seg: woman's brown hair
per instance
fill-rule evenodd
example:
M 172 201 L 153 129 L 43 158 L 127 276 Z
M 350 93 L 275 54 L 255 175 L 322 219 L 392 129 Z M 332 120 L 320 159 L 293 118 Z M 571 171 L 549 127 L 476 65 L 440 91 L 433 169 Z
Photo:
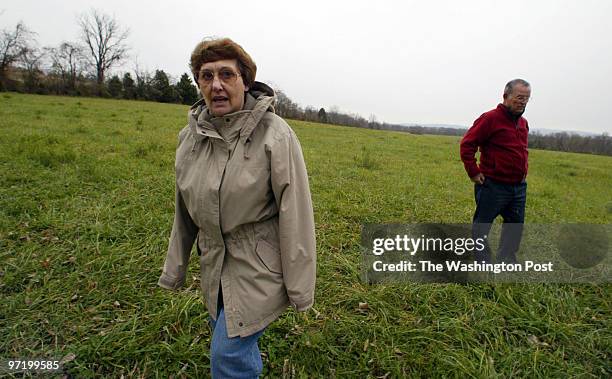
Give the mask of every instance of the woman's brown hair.
M 255 63 L 246 51 L 238 44 L 228 38 L 221 38 L 217 39 L 205 39 L 196 45 L 191 55 L 190 66 L 195 82 L 198 83 L 198 77 L 201 66 L 205 63 L 226 59 L 236 59 L 238 63 L 238 67 L 244 83 L 246 86 L 251 87 L 255 80 L 256 72 L 257 68 Z

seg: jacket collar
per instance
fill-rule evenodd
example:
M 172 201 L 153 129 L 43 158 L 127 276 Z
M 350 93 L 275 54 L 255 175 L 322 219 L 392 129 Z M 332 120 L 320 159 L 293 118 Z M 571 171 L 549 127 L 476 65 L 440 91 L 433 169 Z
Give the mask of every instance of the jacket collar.
M 499 103 L 497 107 L 497 109 L 501 112 L 510 120 L 516 123 L 517 121 L 521 119 L 522 115 L 518 115 L 518 116 L 511 113 L 508 109 L 503 103 Z

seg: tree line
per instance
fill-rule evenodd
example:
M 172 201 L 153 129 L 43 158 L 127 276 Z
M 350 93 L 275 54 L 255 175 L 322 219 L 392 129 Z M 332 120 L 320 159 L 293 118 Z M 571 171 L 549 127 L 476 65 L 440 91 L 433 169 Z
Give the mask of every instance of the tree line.
M 552 134 L 543 134 L 535 133 L 529 135 L 529 147 L 531 148 L 569 152 L 586 153 L 612 156 L 612 137 L 605 133 L 600 135 L 588 136 L 584 136 L 574 133 L 560 132 Z
M 391 124 L 377 121 L 373 114 L 367 119 L 357 114 L 340 113 L 337 107 L 331 107 L 328 111 L 321 107 L 317 112 L 316 108 L 308 106 L 303 108 L 293 101 L 281 90 L 276 90 L 277 96 L 277 102 L 275 106 L 275 112 L 282 117 L 307 121 L 373 129 L 397 131 L 420 135 L 425 134 L 453 136 L 463 136 L 468 129 L 414 125 Z M 561 132 L 550 134 L 535 133 L 531 132 L 528 139 L 529 148 L 568 152 L 585 153 L 612 156 L 612 137 L 605 133 L 592 136 L 585 136 L 574 133 Z
M 13 29 L 4 29 L 0 34 L 0 91 L 14 91 L 31 93 L 79 96 L 95 96 L 174 103 L 192 104 L 197 101 L 199 94 L 188 73 L 184 73 L 177 82 L 161 69 L 150 72 L 141 70 L 136 66 L 133 73 L 127 72 L 120 76 L 115 74 L 109 77 L 108 73 L 128 58 L 129 48 L 126 42 L 130 31 L 122 27 L 115 18 L 93 9 L 77 18 L 80 38 L 76 41 L 65 41 L 56 46 L 39 48 L 36 42 L 36 33 L 27 28 L 23 22 L 19 22 Z M 281 90 L 276 87 L 277 100 L 275 107 L 276 113 L 285 118 L 380 130 L 389 130 L 420 134 L 450 135 L 461 136 L 466 130 L 450 128 L 413 125 L 409 126 L 379 122 L 373 114 L 367 119 L 358 114 L 341 112 L 335 105 L 329 108 L 302 107 L 291 99 Z M 564 132 L 552 134 L 529 134 L 529 148 L 607 155 L 612 155 L 612 137 L 604 133 L 598 136 L 584 136 Z
M 197 88 L 193 85 L 189 74 L 185 73 L 176 82 L 163 70 L 148 72 L 135 67 L 134 74 L 127 72 L 120 76 L 115 74 L 109 77 L 108 73 L 114 68 L 125 62 L 129 56 L 129 47 L 126 42 L 130 31 L 122 27 L 115 18 L 95 10 L 80 15 L 77 20 L 79 35 L 78 41 L 65 41 L 56 46 L 39 47 L 36 40 L 36 33 L 30 30 L 23 22 L 19 22 L 14 28 L 2 30 L 0 34 L 0 90 L 42 94 L 50 94 L 80 96 L 95 96 L 156 101 L 160 102 L 192 104 L 199 98 Z

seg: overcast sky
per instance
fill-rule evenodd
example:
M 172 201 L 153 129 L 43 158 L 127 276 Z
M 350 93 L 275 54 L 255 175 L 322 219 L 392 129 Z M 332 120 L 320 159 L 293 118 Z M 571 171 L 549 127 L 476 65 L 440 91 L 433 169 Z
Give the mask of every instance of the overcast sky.
M 3 0 L 0 6 L 0 28 L 12 28 L 20 19 L 36 33 L 40 46 L 57 46 L 63 41 L 75 41 L 79 35 L 75 16 L 92 8 L 114 15 L 121 24 L 130 29 L 129 43 L 141 69 L 162 69 L 176 78 L 188 70 L 188 58 L 195 44 L 205 36 L 227 36 L 240 43 L 258 64 L 257 80 L 273 84 L 302 106 L 328 107 L 336 105 L 341 111 L 358 113 L 367 118 L 373 113 L 379 121 L 398 123 L 426 123 L 471 125 L 474 119 L 500 102 L 504 83 L 518 76 L 532 83 L 532 100 L 524 113 L 532 128 L 542 128 L 612 133 L 610 110 L 612 106 L 612 0 L 563 0 L 363 1 L 179 1 L 105 1 Z M 123 65 L 123 70 L 132 70 L 134 63 Z

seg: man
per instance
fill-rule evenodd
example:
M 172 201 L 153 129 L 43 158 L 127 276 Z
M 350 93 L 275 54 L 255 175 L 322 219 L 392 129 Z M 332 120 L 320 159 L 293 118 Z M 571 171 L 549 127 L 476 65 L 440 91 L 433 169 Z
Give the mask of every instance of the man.
M 530 83 L 521 79 L 514 79 L 506 84 L 503 95 L 503 102 L 494 109 L 481 115 L 463 137 L 460 148 L 460 155 L 468 175 L 475 184 L 476 209 L 473 219 L 473 238 L 486 238 L 495 219 L 500 214 L 503 219 L 502 231 L 496 260 L 511 263 L 516 262 L 516 255 L 521 239 L 524 220 L 526 198 L 528 158 L 528 121 L 522 117 L 531 93 Z M 475 259 L 490 262 L 490 251 L 487 243 L 485 249 L 476 252 Z M 480 161 L 477 165 L 475 154 L 480 148 Z

